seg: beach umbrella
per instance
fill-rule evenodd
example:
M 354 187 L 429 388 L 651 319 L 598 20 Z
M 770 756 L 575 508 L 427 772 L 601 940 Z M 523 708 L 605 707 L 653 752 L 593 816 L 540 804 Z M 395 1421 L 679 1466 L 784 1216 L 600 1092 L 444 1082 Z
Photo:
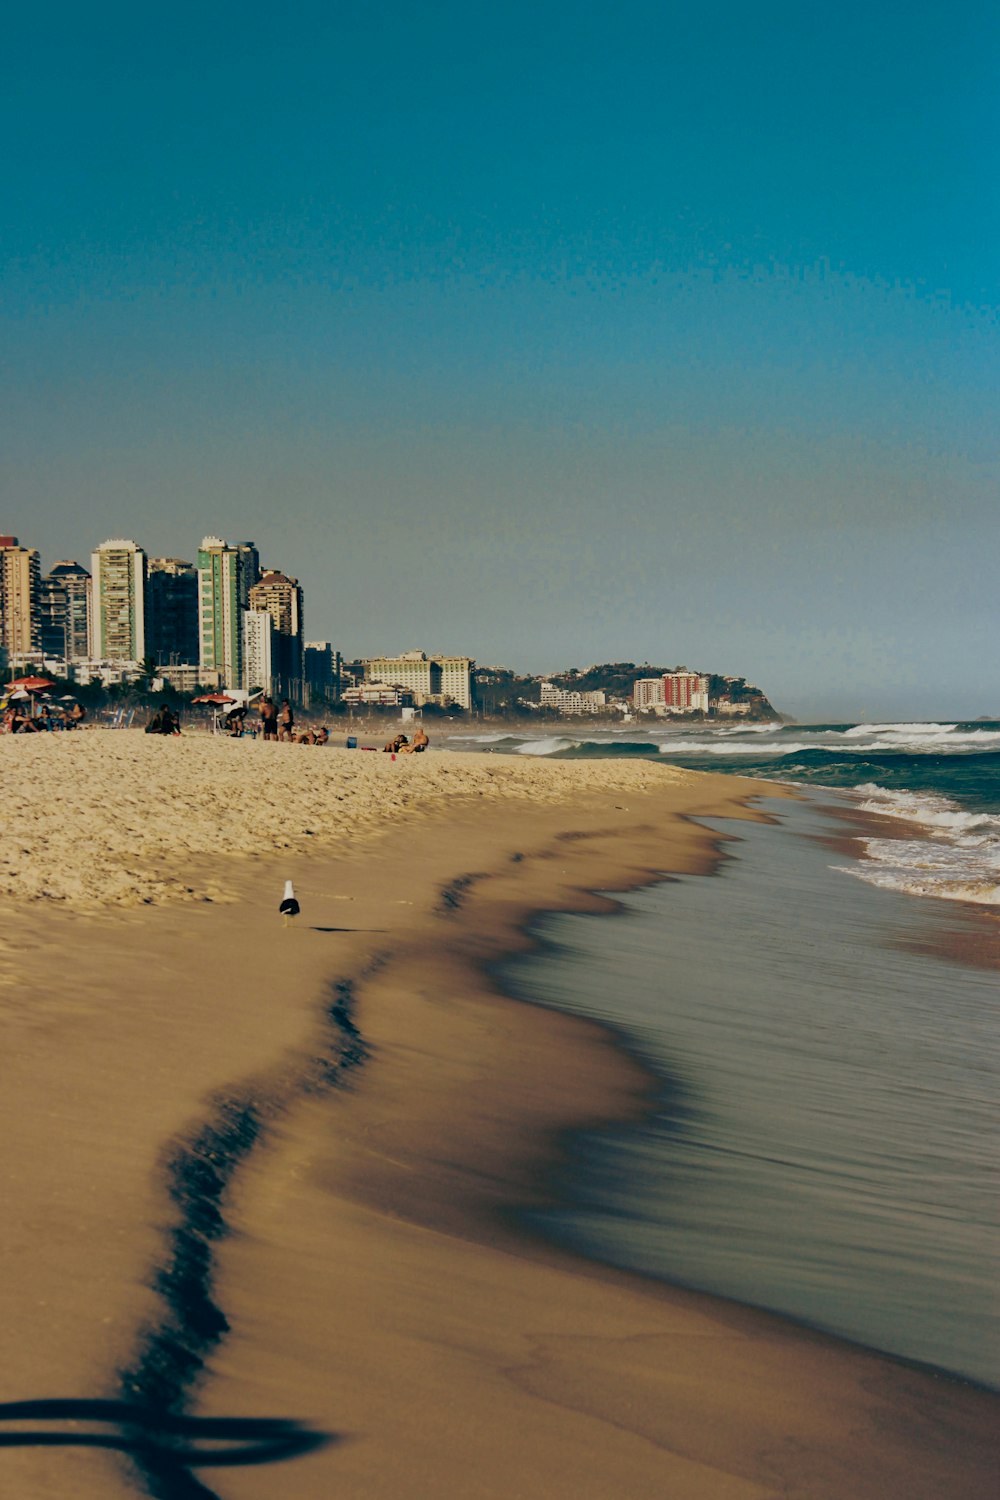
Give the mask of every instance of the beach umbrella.
M 192 700 L 192 704 L 208 704 L 216 706 L 235 703 L 237 700 L 227 695 L 221 694 L 211 694 L 198 697 Z
M 30 676 L 16 679 L 6 685 L 8 689 L 23 689 L 30 693 L 37 692 L 54 687 L 56 685 L 54 681 L 36 676 Z

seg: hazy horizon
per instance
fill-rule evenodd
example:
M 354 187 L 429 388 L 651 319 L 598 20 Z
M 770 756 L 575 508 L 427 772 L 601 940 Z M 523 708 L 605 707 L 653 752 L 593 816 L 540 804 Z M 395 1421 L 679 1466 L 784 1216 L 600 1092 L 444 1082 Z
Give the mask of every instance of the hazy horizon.
M 442 649 L 532 672 L 642 657 L 747 677 L 797 720 L 964 717 L 1000 712 L 995 593 L 1000 560 L 995 229 L 1000 16 L 978 0 L 945 17 L 938 6 L 846 3 L 829 13 L 724 0 L 700 14 L 671 3 L 470 11 L 447 0 L 422 17 L 403 6 L 326 8 L 309 1 L 286 15 L 252 4 L 138 14 L 118 4 L 19 13 L 9 23 L 0 110 L 10 150 L 3 165 L 0 523 L 53 563 L 125 534 L 152 554 L 192 557 L 203 534 L 254 539 L 264 560 L 303 582 L 307 633 L 352 654 Z

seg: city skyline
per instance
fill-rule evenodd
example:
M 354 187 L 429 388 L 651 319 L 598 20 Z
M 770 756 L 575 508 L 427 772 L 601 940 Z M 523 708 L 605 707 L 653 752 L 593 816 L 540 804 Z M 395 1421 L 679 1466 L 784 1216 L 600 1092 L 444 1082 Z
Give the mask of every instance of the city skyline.
M 0 512 L 49 559 L 89 556 L 95 536 L 136 535 L 151 555 L 174 555 L 177 536 L 248 536 L 308 592 L 311 633 L 377 650 L 406 648 L 392 619 L 405 612 L 408 638 L 533 670 L 641 655 L 702 662 L 764 682 L 796 718 L 965 717 L 1000 711 L 993 593 L 1000 560 L 995 235 L 1000 21 L 981 0 L 947 16 L 928 3 L 813 11 L 784 0 L 753 8 L 729 0 L 699 16 L 678 5 L 508 7 L 500 18 L 446 3 L 428 17 L 391 4 L 370 18 L 306 3 L 287 19 L 258 6 L 121 19 L 114 7 L 60 8 L 60 26 L 22 11 L 11 23 L 0 117 L 18 148 L 4 165 Z

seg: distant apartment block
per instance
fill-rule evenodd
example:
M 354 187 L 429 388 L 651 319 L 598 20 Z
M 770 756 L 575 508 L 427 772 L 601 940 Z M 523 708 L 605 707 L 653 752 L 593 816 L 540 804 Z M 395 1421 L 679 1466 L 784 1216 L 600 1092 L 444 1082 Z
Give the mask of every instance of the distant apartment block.
M 150 558 L 147 567 L 147 653 L 158 665 L 179 664 L 196 665 L 200 663 L 199 629 L 199 571 L 193 563 L 174 558 Z
M 341 654 L 333 650 L 331 642 L 304 642 L 303 665 L 305 689 L 305 696 L 308 703 L 325 703 L 339 698 L 340 686 Z
M 250 606 L 250 592 L 259 579 L 259 556 L 253 542 L 229 543 L 217 537 L 208 536 L 203 539 L 198 552 L 199 626 L 199 664 L 203 672 L 220 672 L 224 686 L 239 688 L 243 686 L 244 613 Z
M 244 612 L 243 687 L 248 692 L 259 690 L 271 695 L 274 691 L 274 643 L 275 629 L 273 619 L 267 610 L 251 609 Z
M 364 661 L 366 682 L 400 687 L 409 691 L 418 706 L 426 702 L 455 703 L 468 710 L 472 705 L 472 671 L 475 665 L 474 659 L 455 656 L 429 656 L 422 651 L 413 651 L 394 658 L 371 658 Z
M 583 692 L 563 689 L 550 682 L 542 682 L 540 689 L 540 707 L 554 710 L 568 716 L 576 716 L 599 712 L 607 706 L 607 697 L 604 691 Z
M 162 665 L 158 670 L 157 676 L 181 693 L 189 693 L 201 688 L 210 689 L 219 689 L 224 686 L 221 672 L 205 672 L 199 665 L 191 663 Z
M 641 678 L 635 681 L 633 688 L 633 703 L 636 710 L 643 710 L 663 708 L 665 704 L 665 693 L 664 680 L 661 676 L 653 678 Z
M 146 554 L 133 540 L 116 538 L 105 541 L 92 553 L 91 580 L 91 658 L 110 662 L 140 662 L 146 655 L 145 593 L 146 579 Z
M 41 648 L 40 585 L 40 560 L 38 550 L 21 546 L 16 536 L 0 534 L 0 645 L 12 661 Z
M 265 572 L 250 591 L 249 608 L 253 611 L 266 611 L 274 623 L 273 654 L 273 675 L 278 680 L 282 693 L 300 696 L 303 676 L 303 593 L 297 579 L 289 577 L 278 571 L 273 570 Z
M 56 563 L 40 582 L 41 647 L 46 656 L 68 663 L 87 659 L 90 651 L 91 574 L 76 561 L 66 560 Z
M 402 688 L 379 682 L 366 682 L 357 686 L 344 689 L 341 696 L 344 703 L 352 707 L 376 706 L 387 707 L 395 707 L 412 706 L 414 699 L 413 693 Z
M 707 712 L 709 707 L 708 690 L 708 677 L 684 670 L 663 675 L 664 701 L 668 712 L 677 713 L 700 711 Z

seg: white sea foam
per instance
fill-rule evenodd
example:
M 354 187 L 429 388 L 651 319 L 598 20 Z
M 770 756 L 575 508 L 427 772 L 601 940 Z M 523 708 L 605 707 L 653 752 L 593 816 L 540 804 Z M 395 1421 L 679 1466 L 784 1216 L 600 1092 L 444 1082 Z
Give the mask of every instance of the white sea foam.
M 571 749 L 583 742 L 566 736 L 554 736 L 528 741 L 516 747 L 516 753 L 524 755 L 544 756 Z
M 917 895 L 1000 906 L 1000 818 L 993 814 L 966 812 L 945 795 L 890 789 L 867 783 L 855 789 L 864 799 L 860 804 L 862 810 L 919 825 L 927 830 L 927 839 L 870 839 L 865 842 L 865 858 L 855 866 L 837 867 L 871 884 Z
M 699 740 L 678 738 L 659 744 L 659 753 L 681 757 L 713 755 L 724 756 L 742 755 L 760 757 L 769 754 L 780 756 L 791 753 L 798 753 L 818 746 L 802 742 L 775 742 L 771 745 L 757 742 L 739 742 L 732 740 Z
M 911 735 L 922 737 L 947 734 L 955 731 L 957 727 L 956 723 L 941 722 L 899 722 L 897 723 L 866 723 L 854 726 L 843 731 L 836 731 L 846 738 L 855 738 L 873 735 Z

